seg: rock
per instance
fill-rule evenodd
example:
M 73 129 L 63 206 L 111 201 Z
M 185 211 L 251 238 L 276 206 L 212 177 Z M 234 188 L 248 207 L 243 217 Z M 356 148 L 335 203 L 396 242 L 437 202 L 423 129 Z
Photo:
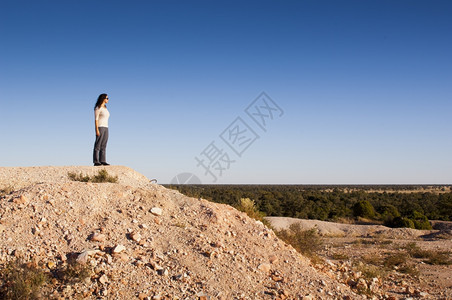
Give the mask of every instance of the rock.
M 141 293 L 138 295 L 138 299 L 141 300 L 146 300 L 148 298 L 147 294 L 143 293 Z
M 352 279 L 350 279 L 347 281 L 347 285 L 351 287 L 355 287 L 357 284 L 357 282 Z
M 88 260 L 89 256 L 91 256 L 97 253 L 97 251 L 95 250 L 86 250 L 82 252 L 78 255 L 78 256 L 76 260 L 78 263 L 85 264 Z
M 409 286 L 408 285 L 405 289 L 405 293 L 408 294 L 414 294 L 415 290 L 413 287 Z
M 163 212 L 163 210 L 162 209 L 157 207 L 154 207 L 149 211 L 153 214 L 157 216 L 161 216 Z
M 271 269 L 271 265 L 269 264 L 263 263 L 265 264 L 261 264 L 258 266 L 258 270 L 263 271 L 261 272 L 269 273 Z
M 120 253 L 114 253 L 113 256 L 118 259 L 124 262 L 127 262 L 129 260 L 129 256 L 126 253 L 122 252 Z
M 105 241 L 106 237 L 104 234 L 98 233 L 93 233 L 90 240 L 92 241 L 103 242 Z
M 169 272 L 167 268 L 160 268 L 162 269 L 158 269 L 157 272 L 159 275 L 164 276 L 168 276 L 169 274 Z
M 108 290 L 107 289 L 103 289 L 100 291 L 100 295 L 104 297 L 106 297 L 108 294 Z
M 208 300 L 209 298 L 209 297 L 205 292 L 201 291 L 202 292 L 199 292 L 195 295 L 200 298 L 198 299 L 200 300 Z
M 353 272 L 353 274 L 352 274 L 354 279 L 358 280 L 360 278 L 362 274 L 361 272 Z
M 133 232 L 130 236 L 131 239 L 136 242 L 140 242 L 142 238 L 140 234 L 136 232 L 134 234 Z
M 271 277 L 273 281 L 280 282 L 281 282 L 285 279 L 284 278 L 277 274 L 273 274 Z
M 99 278 L 99 282 L 103 284 L 106 284 L 108 282 L 108 278 L 106 274 L 104 274 Z
M 378 278 L 372 278 L 372 279 L 368 286 L 369 290 L 374 293 L 377 293 L 379 289 L 379 283 L 380 283 Z
M 269 256 L 269 262 L 272 264 L 276 264 L 279 260 L 277 256 L 276 255 L 273 255 Z
M 364 278 L 360 278 L 357 283 L 356 288 L 359 290 L 366 290 L 368 287 L 366 280 Z
M 122 245 L 118 244 L 120 245 L 115 246 L 112 251 L 115 254 L 119 253 L 127 249 Z
M 60 258 L 62 262 L 63 260 L 63 262 L 67 261 L 67 257 L 64 253 L 60 253 Z
M 13 203 L 21 205 L 25 205 L 28 204 L 29 201 L 28 198 L 23 195 L 20 195 L 20 196 L 13 199 Z

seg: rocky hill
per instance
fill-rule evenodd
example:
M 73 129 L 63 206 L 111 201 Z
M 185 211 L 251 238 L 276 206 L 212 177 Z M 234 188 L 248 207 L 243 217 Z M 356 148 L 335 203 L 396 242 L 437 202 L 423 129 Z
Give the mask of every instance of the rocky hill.
M 277 238 L 273 231 L 232 207 L 189 197 L 150 182 L 148 178 L 127 167 L 117 166 L 105 167 L 109 174 L 118 177 L 118 183 L 98 183 L 73 181 L 67 176 L 70 172 L 94 175 L 99 171 L 99 167 L 74 167 L 28 167 L 0 168 L 0 264 L 4 266 L 17 258 L 35 264 L 53 277 L 43 288 L 41 295 L 44 299 L 323 299 L 359 299 L 363 297 L 356 294 L 346 285 L 335 280 L 314 268 L 309 260 L 297 253 L 294 249 Z M 82 280 L 60 280 L 57 274 L 75 261 L 90 273 Z M 8 288 L 8 282 L 0 282 L 4 290 Z

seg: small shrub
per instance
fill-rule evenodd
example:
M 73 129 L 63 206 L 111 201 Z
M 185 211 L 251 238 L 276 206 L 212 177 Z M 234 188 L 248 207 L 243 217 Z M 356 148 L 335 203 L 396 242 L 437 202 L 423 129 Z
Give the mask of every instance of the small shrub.
M 361 262 L 358 262 L 353 265 L 355 270 L 362 273 L 362 276 L 367 279 L 378 278 L 382 278 L 386 277 L 387 274 L 386 269 L 380 266 L 372 265 Z
M 90 176 L 86 175 L 81 174 L 83 173 L 77 174 L 73 172 L 69 172 L 68 175 L 69 178 L 74 181 L 87 182 L 91 181 L 90 180 Z
M 415 242 L 412 242 L 408 243 L 404 246 L 402 248 L 408 251 L 408 253 L 410 253 L 416 250 L 420 249 Z
M 19 259 L 8 263 L 0 270 L 0 277 L 5 284 L 0 288 L 0 299 L 36 299 L 41 297 L 41 291 L 43 287 L 49 279 L 49 276 L 42 268 L 31 262 L 25 263 Z
M 333 259 L 338 260 L 348 260 L 349 258 L 350 257 L 346 254 L 342 253 L 334 253 L 332 256 Z
M 404 265 L 400 267 L 399 267 L 398 271 L 401 273 L 406 274 L 413 276 L 418 276 L 420 273 L 418 269 L 415 266 L 411 265 Z
M 376 241 L 372 239 L 365 239 L 362 238 L 355 240 L 351 242 L 352 244 L 357 245 L 365 245 L 363 246 L 375 245 L 376 243 Z
M 104 169 L 100 170 L 99 170 L 98 174 L 93 177 L 92 182 L 99 183 L 108 182 L 113 183 L 117 183 L 118 179 L 118 177 L 116 176 L 112 177 L 114 176 L 109 175 L 107 171 Z
M 264 214 L 265 213 L 260 212 L 257 208 L 254 201 L 248 198 L 241 198 L 236 207 L 239 210 L 246 213 L 248 216 L 254 219 L 262 222 L 265 223 Z
M 370 256 L 366 256 L 362 257 L 362 260 L 364 263 L 373 265 L 378 266 L 382 265 L 382 261 L 378 256 L 374 255 L 368 255 Z
M 430 252 L 426 261 L 425 259 L 424 262 L 433 265 L 450 265 L 452 264 L 452 260 L 449 257 L 449 252 L 438 252 L 430 251 Z
M 386 268 L 392 269 L 396 266 L 398 266 L 398 267 L 406 264 L 407 262 L 407 257 L 405 253 L 401 252 L 398 253 L 389 255 L 389 256 L 385 258 L 383 263 Z
M 416 243 L 410 243 L 405 246 L 405 248 L 409 254 L 410 255 L 415 258 L 424 259 L 423 261 L 426 263 L 433 265 L 450 265 L 452 264 L 452 260 L 450 258 L 450 252 L 445 252 L 428 250 L 424 250 L 419 247 L 418 247 Z
M 288 230 L 282 230 L 276 233 L 280 238 L 291 245 L 299 252 L 307 256 L 312 257 L 316 257 L 316 253 L 321 249 L 323 245 L 323 241 L 317 232 L 317 228 L 313 228 L 309 230 L 302 230 L 300 223 L 295 223 L 290 226 Z
M 386 249 L 387 247 L 388 246 L 392 244 L 394 242 L 390 240 L 379 240 L 378 243 L 379 247 L 382 248 Z
M 65 282 L 69 282 L 70 283 L 82 281 L 91 276 L 92 271 L 91 270 L 90 266 L 86 264 L 82 264 L 78 263 L 74 260 L 70 260 L 66 265 L 59 269 L 56 273 L 56 277 L 61 280 Z
M 2 197 L 8 195 L 15 190 L 14 189 L 12 186 L 7 186 L 0 189 L 0 197 Z
M 173 225 L 179 228 L 184 228 L 187 226 L 183 223 L 178 222 Z
M 84 182 L 103 183 L 105 182 L 116 183 L 118 182 L 118 176 L 113 176 L 109 175 L 107 171 L 104 169 L 98 171 L 98 174 L 91 177 L 87 175 L 83 175 L 82 173 L 78 174 L 71 172 L 68 173 L 68 176 L 71 180 Z

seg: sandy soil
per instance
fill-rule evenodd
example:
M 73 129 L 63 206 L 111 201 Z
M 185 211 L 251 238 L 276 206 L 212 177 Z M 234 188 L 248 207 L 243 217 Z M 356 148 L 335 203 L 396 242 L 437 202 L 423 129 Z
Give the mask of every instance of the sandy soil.
M 362 270 L 362 266 L 356 266 L 364 261 L 366 266 L 374 267 L 373 263 L 383 269 L 382 263 L 392 257 L 406 256 L 404 264 L 414 270 L 415 275 L 400 273 L 397 269 L 392 272 L 385 270 L 386 274 L 382 287 L 385 295 L 401 299 L 408 298 L 414 294 L 421 298 L 442 299 L 452 299 L 452 265 L 433 265 L 425 262 L 426 260 L 410 256 L 408 249 L 414 245 L 420 249 L 432 253 L 446 253 L 450 263 L 452 259 L 450 251 L 452 247 L 452 222 L 438 221 L 431 221 L 434 230 L 419 230 L 404 228 L 390 228 L 379 225 L 362 225 L 344 224 L 314 220 L 307 220 L 279 217 L 268 217 L 266 218 L 276 230 L 287 229 L 291 224 L 298 223 L 305 230 L 316 228 L 323 237 L 326 246 L 320 254 L 322 258 L 339 264 L 344 263 L 352 269 Z M 416 288 L 419 293 L 407 293 L 411 286 Z M 426 293 L 425 297 L 420 297 L 421 290 Z

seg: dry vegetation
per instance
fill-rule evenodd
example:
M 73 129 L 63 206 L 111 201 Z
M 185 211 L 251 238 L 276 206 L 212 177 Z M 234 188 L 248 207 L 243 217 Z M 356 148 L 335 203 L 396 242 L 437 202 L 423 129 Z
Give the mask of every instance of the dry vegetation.
M 85 175 L 82 173 L 76 174 L 78 173 L 72 172 L 68 172 L 68 176 L 71 180 L 83 182 L 103 183 L 108 182 L 113 183 L 117 183 L 118 181 L 118 176 L 113 176 L 109 175 L 107 171 L 104 169 L 98 170 L 98 174 L 93 176 Z

